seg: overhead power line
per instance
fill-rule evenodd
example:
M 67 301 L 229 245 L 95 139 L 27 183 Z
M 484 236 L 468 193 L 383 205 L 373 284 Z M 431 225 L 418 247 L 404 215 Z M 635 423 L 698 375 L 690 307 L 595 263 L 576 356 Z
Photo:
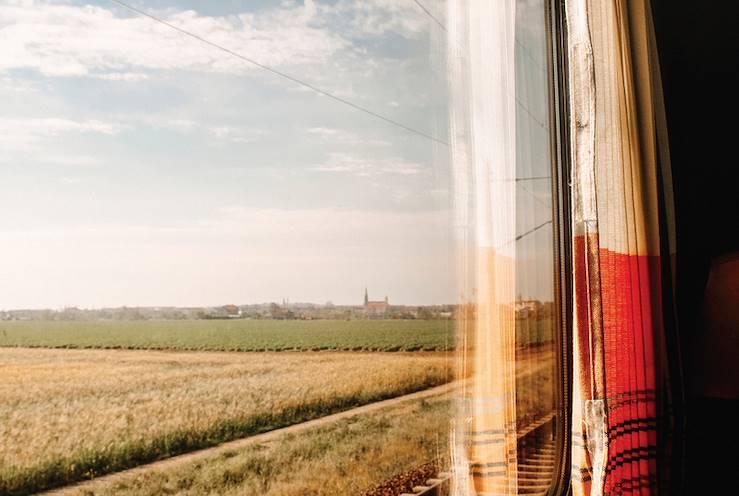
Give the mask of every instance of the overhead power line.
M 531 177 L 516 178 L 515 181 L 517 182 L 523 181 L 538 180 L 550 179 L 553 177 L 549 176 L 533 176 Z
M 509 240 L 495 247 L 495 249 L 501 249 L 514 243 L 519 241 L 524 238 L 536 232 L 540 229 L 550 224 L 553 224 L 553 220 L 548 220 L 537 226 L 519 235 L 515 236 L 515 238 Z
M 446 32 L 447 30 L 446 26 L 436 17 L 418 0 L 413 0 L 416 5 L 429 17 L 444 31 Z
M 545 222 L 517 236 L 516 236 L 515 240 L 518 241 L 527 236 L 552 223 L 552 220 L 549 220 Z
M 500 183 L 520 182 L 527 181 L 542 180 L 551 179 L 551 176 L 532 176 L 528 177 L 520 177 L 501 179 L 494 179 L 489 182 Z
M 226 53 L 306 88 L 381 120 L 387 123 L 445 146 L 449 146 L 449 143 L 424 132 L 410 127 L 402 123 L 371 110 L 358 104 L 352 102 L 281 71 L 273 68 L 200 36 L 196 34 L 181 28 L 173 24 L 119 0 L 109 0 L 131 11 L 168 27 L 182 34 L 225 52 Z

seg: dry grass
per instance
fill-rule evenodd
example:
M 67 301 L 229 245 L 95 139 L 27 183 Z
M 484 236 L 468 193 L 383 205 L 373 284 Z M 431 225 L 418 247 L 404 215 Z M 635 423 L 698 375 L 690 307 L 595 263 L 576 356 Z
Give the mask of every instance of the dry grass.
M 285 437 L 281 440 L 254 446 L 167 470 L 153 469 L 141 474 L 118 478 L 114 481 L 102 481 L 86 488 L 67 492 L 71 496 L 156 496 L 165 494 L 243 496 L 315 496 L 360 495 L 394 476 L 427 461 L 439 459 L 443 466 L 448 466 L 448 435 L 452 413 L 449 400 L 437 399 L 412 402 L 368 415 L 340 421 L 328 426 Z
M 440 384 L 450 379 L 449 361 L 440 353 L 237 353 L 21 349 L 0 349 L 0 468 L 0 494 L 20 494 L 116 470 L 331 413 L 355 406 Z

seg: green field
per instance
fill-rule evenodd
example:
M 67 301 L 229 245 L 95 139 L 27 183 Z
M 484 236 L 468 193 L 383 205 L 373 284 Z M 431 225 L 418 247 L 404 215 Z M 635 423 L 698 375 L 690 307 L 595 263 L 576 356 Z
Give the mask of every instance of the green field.
M 331 350 L 354 351 L 444 351 L 454 349 L 454 325 L 452 321 L 431 320 L 173 320 L 169 321 L 27 321 L 0 322 L 0 347 L 22 347 L 187 350 L 210 351 L 282 351 L 295 350 L 306 351 Z

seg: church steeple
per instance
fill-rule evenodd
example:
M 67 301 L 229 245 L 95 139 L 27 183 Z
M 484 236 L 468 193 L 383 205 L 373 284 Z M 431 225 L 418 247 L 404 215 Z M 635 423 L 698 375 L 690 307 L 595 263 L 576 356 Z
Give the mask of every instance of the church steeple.
M 364 303 L 365 307 L 368 303 L 369 302 L 368 293 L 367 287 L 365 287 Z

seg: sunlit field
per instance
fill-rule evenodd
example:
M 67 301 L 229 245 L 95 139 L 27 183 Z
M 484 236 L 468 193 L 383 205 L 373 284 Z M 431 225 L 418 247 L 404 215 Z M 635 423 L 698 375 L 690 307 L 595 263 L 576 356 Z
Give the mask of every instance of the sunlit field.
M 343 420 L 298 434 L 288 435 L 279 440 L 257 445 L 186 463 L 171 469 L 149 469 L 142 473 L 117 476 L 114 480 L 102 481 L 64 492 L 70 496 L 113 495 L 132 496 L 156 496 L 164 494 L 199 495 L 322 496 L 361 495 L 397 474 L 413 468 L 426 461 L 437 461 L 442 466 L 448 466 L 448 450 L 447 437 L 452 413 L 451 402 L 443 397 L 406 403 L 371 414 Z
M 441 384 L 452 379 L 452 362 L 443 353 L 253 353 L 93 350 L 69 350 L 0 348 L 0 466 L 0 494 L 20 494 L 101 474 L 299 422 L 360 405 Z
M 228 351 L 336 350 L 357 351 L 435 351 L 448 350 L 454 347 L 453 322 L 440 320 L 184 320 L 180 321 L 130 321 L 48 322 L 40 321 L 18 322 L 0 322 L 0 346 L 75 348 L 167 349 Z

